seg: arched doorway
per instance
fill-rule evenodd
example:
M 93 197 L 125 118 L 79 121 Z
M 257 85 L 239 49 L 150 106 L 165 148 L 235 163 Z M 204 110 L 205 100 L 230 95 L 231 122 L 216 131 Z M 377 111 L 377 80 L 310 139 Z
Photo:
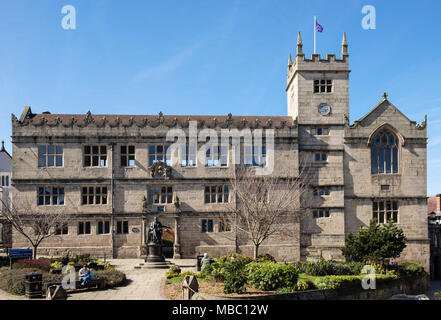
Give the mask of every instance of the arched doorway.
M 163 251 L 163 255 L 167 258 L 173 258 L 174 250 L 173 252 L 174 240 L 174 229 L 172 228 L 165 228 L 163 231 L 162 239 Z

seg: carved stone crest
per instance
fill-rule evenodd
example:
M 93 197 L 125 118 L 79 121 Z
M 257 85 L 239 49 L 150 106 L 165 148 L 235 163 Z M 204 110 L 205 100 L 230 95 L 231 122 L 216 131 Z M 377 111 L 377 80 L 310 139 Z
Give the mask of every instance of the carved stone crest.
M 166 163 L 159 161 L 160 162 L 156 162 L 150 167 L 150 171 L 152 175 L 152 177 L 159 178 L 165 178 L 170 176 L 170 168 Z

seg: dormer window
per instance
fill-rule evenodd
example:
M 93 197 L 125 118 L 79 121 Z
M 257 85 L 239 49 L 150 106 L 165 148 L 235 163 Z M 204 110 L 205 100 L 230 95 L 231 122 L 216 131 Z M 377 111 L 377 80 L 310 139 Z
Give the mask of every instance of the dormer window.
M 332 80 L 327 79 L 323 79 L 321 80 L 314 80 L 314 93 L 328 93 L 332 92 Z

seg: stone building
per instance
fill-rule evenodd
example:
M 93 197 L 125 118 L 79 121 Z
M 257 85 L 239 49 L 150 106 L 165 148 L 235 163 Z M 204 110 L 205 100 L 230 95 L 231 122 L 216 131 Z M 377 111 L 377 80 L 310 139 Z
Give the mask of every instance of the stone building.
M 11 205 L 11 197 L 12 193 L 10 192 L 11 188 L 12 164 L 12 158 L 5 148 L 3 140 L 2 142 L 0 152 L 0 197 L 1 201 L 0 204 L 0 210 L 4 210 L 3 205 Z M 0 252 L 11 245 L 10 232 L 10 226 L 0 216 Z
M 349 125 L 349 60 L 347 40 L 344 34 L 340 59 L 329 53 L 324 59 L 315 53 L 308 60 L 303 53 L 301 37 L 299 33 L 295 60 L 289 57 L 287 75 L 287 116 L 225 116 L 115 115 L 33 113 L 27 106 L 19 119 L 12 115 L 13 159 L 13 185 L 15 201 L 30 200 L 36 212 L 47 213 L 63 210 L 72 214 L 72 220 L 61 234 L 42 243 L 40 250 L 55 254 L 68 250 L 79 253 L 104 254 L 120 257 L 138 257 L 143 253 L 147 225 L 155 214 L 174 233 L 174 253 L 176 257 L 194 257 L 197 253 L 208 252 L 218 256 L 235 250 L 252 255 L 252 247 L 249 241 L 236 235 L 233 227 L 224 225 L 219 217 L 227 211 L 227 203 L 235 202 L 227 185 L 238 169 L 232 164 L 233 148 L 219 149 L 218 159 L 211 156 L 202 164 L 191 143 L 179 163 L 169 166 L 163 163 L 168 143 L 165 138 L 170 129 L 180 129 L 189 134 L 193 120 L 197 122 L 197 130 L 212 129 L 218 133 L 223 129 L 274 130 L 274 175 L 300 171 L 307 164 L 314 172 L 315 202 L 317 207 L 301 221 L 291 223 L 290 233 L 273 236 L 262 244 L 259 252 L 271 254 L 280 260 L 342 259 L 341 249 L 348 233 L 354 233 L 374 217 L 382 224 L 391 218 L 403 228 L 409 241 L 401 259 L 419 261 L 427 270 L 429 263 L 429 242 L 427 228 L 426 178 L 426 120 L 420 125 L 404 116 L 383 94 L 383 99 L 364 117 Z M 251 149 L 260 156 L 261 162 L 251 162 L 250 167 L 266 167 L 267 149 L 263 146 Z M 14 247 L 27 246 L 19 235 L 14 235 Z M 249 151 L 240 150 L 243 160 Z

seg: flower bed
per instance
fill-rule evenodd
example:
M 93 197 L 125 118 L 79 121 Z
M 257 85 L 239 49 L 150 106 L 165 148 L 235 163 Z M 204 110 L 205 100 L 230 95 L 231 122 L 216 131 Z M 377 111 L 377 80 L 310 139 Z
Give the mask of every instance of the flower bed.
M 286 294 L 314 290 L 338 290 L 348 288 L 361 288 L 362 280 L 367 276 L 361 272 L 365 264 L 353 262 L 342 262 L 321 260 L 314 262 L 301 262 L 292 264 L 278 263 L 266 258 L 264 262 L 259 262 L 242 255 L 232 254 L 215 260 L 213 264 L 204 267 L 201 273 L 197 274 L 197 278 L 200 284 L 200 292 L 210 292 L 219 296 L 229 297 L 254 294 L 261 295 L 265 293 L 269 295 Z M 421 266 L 412 262 L 406 262 L 391 266 L 373 265 L 377 284 L 386 284 L 399 279 L 424 277 L 426 274 Z M 178 266 L 166 273 L 171 277 L 166 280 L 166 285 L 171 285 L 175 288 L 169 297 L 180 297 L 176 290 L 180 291 L 183 277 L 175 272 L 180 272 Z M 220 287 L 224 287 L 222 292 L 218 292 Z
M 61 272 L 61 258 L 48 259 L 42 258 L 33 260 L 27 259 L 22 259 L 15 261 L 12 267 L 12 270 L 6 267 L 0 268 L 0 289 L 12 294 L 19 295 L 24 295 L 25 274 L 32 272 L 37 272 L 42 274 L 43 279 L 43 283 L 52 282 L 61 282 L 64 276 Z M 103 263 L 97 259 L 89 258 L 87 260 L 83 258 L 82 260 L 71 261 L 69 264 L 74 266 L 77 272 L 84 264 L 88 264 L 94 272 L 94 279 L 104 279 L 104 288 L 111 288 L 121 286 L 126 282 L 126 276 L 124 273 L 117 270 L 108 263 Z M 97 268 L 96 266 L 102 266 Z

